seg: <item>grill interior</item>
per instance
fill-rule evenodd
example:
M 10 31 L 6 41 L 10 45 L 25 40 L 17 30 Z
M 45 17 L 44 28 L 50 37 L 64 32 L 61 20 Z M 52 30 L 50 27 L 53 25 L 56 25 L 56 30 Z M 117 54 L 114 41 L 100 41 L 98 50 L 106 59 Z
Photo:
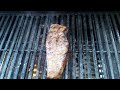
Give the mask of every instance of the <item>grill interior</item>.
M 120 22 L 120 13 L 118 12 L 90 12 L 62 13 L 50 12 L 46 13 L 38 12 L 40 13 L 34 12 L 24 12 L 22 13 L 0 13 L 0 70 L 0 79 L 46 79 L 46 60 L 45 56 L 46 52 L 45 47 L 45 41 L 47 33 L 51 24 L 54 23 L 62 24 L 67 26 L 69 30 L 69 37 L 70 45 L 69 49 L 68 62 L 63 73 L 61 77 L 61 79 L 119 79 L 120 77 Z

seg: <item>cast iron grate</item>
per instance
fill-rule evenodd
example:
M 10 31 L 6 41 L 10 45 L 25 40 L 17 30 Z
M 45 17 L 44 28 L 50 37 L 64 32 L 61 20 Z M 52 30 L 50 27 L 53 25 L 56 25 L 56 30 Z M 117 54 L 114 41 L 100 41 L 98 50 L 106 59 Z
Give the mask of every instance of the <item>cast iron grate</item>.
M 25 12 L 23 13 L 0 13 L 0 69 L 1 67 L 0 74 L 0 78 L 3 79 L 45 79 L 46 77 L 46 62 L 47 64 L 45 57 L 45 41 L 47 33 L 49 29 L 50 24 L 55 23 L 63 24 L 67 26 L 69 29 L 69 34 L 70 38 L 69 39 L 70 43 L 68 59 L 68 62 L 66 66 L 63 74 L 60 79 L 116 79 L 120 78 L 120 27 L 119 29 L 120 23 L 120 16 L 118 11 L 118 13 L 114 12 L 96 12 L 98 13 L 93 12 L 83 13 L 84 12 L 74 13 L 54 13 L 56 12 L 50 13 L 52 12 L 44 13 L 35 13 L 37 12 L 29 13 Z

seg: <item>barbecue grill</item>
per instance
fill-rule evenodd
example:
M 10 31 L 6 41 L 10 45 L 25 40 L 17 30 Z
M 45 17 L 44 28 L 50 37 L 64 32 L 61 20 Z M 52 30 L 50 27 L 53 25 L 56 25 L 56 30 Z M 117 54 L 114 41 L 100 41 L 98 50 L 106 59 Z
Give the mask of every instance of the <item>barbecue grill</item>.
M 51 24 L 56 23 L 66 25 L 69 30 L 69 37 L 70 44 L 68 58 L 68 62 L 60 79 L 120 79 L 120 13 L 118 12 L 63 12 L 51 12 L 53 11 L 45 12 L 29 12 L 25 11 L 23 12 L 1 12 L 0 15 L 0 79 L 46 79 L 46 58 L 45 41 L 47 33 Z

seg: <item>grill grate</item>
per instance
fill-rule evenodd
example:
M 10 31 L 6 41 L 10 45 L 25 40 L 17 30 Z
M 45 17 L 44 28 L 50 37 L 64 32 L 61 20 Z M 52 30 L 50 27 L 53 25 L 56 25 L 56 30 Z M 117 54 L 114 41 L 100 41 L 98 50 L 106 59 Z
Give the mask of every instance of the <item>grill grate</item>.
M 61 79 L 116 79 L 120 78 L 120 27 L 119 29 L 120 21 L 120 17 L 119 12 L 104 12 L 96 13 L 92 12 L 86 13 L 81 12 L 77 13 L 54 13 L 56 12 L 50 13 L 52 12 L 46 13 L 35 13 L 37 12 L 32 13 L 28 12 L 30 13 L 0 13 L 0 78 L 3 79 L 46 79 L 46 68 L 45 47 L 45 40 L 50 24 L 55 23 L 57 23 L 65 25 L 69 28 L 69 39 L 70 45 L 69 49 L 68 62 L 63 73 L 61 77 Z

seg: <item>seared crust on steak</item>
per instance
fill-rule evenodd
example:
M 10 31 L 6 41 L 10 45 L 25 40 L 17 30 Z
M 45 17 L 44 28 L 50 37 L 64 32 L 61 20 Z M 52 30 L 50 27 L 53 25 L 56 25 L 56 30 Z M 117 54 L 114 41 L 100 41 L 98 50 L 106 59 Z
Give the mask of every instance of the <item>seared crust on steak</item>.
M 52 24 L 50 27 L 50 29 L 47 36 L 46 41 L 46 52 L 47 68 L 47 78 L 54 79 L 56 79 L 60 78 L 61 75 L 64 69 L 68 59 L 67 60 L 68 48 L 69 45 L 67 37 L 68 30 L 65 26 L 57 24 Z

